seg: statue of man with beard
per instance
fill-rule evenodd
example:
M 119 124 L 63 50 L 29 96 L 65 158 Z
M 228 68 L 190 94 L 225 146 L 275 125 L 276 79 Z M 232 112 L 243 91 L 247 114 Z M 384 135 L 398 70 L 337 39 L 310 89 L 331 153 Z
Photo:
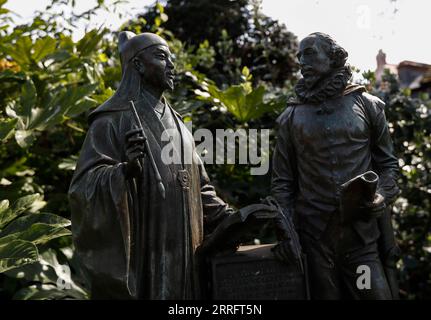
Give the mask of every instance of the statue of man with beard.
M 122 67 L 122 79 L 118 89 L 112 97 L 89 115 L 89 128 L 70 187 L 69 194 L 72 216 L 72 231 L 76 251 L 90 282 L 92 299 L 196 299 L 202 297 L 202 284 L 199 280 L 199 264 L 195 250 L 202 242 L 204 235 L 210 233 L 220 222 L 233 213 L 232 209 L 218 197 L 196 152 L 193 137 L 179 116 L 164 99 L 162 92 L 173 89 L 174 66 L 168 44 L 160 37 L 151 33 L 136 35 L 130 32 L 121 32 L 119 38 L 119 48 Z M 171 142 L 161 137 L 167 131 L 174 141 L 173 150 L 181 161 L 167 162 L 163 158 L 163 149 Z
M 294 221 L 300 235 L 302 248 L 308 261 L 311 296 L 315 299 L 396 299 L 398 294 L 395 263 L 398 255 L 390 219 L 390 206 L 399 192 L 396 182 L 398 171 L 398 160 L 393 154 L 393 148 L 384 111 L 384 103 L 378 98 L 367 93 L 364 87 L 348 83 L 352 74 L 346 62 L 348 53 L 328 35 L 321 33 L 312 33 L 300 42 L 298 57 L 303 78 L 299 80 L 295 89 L 298 100 L 292 102 L 278 119 L 279 129 L 273 163 L 272 193 L 289 217 Z M 373 170 L 378 176 L 377 190 L 368 201 L 363 201 L 356 209 L 356 216 L 346 222 L 343 218 L 350 212 L 343 212 L 342 199 L 343 183 Z M 275 255 L 286 262 L 293 259 L 286 239 L 275 248 Z

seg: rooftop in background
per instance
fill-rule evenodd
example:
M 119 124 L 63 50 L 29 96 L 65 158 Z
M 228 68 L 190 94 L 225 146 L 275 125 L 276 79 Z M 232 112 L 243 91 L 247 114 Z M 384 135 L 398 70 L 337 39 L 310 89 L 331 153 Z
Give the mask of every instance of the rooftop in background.
M 263 9 L 264 13 L 285 23 L 288 29 L 297 35 L 300 39 L 313 32 L 318 31 L 328 33 L 342 46 L 349 52 L 349 63 L 364 71 L 375 69 L 375 54 L 380 48 L 384 48 L 390 55 L 390 60 L 396 63 L 405 60 L 410 60 L 431 63 L 431 43 L 426 31 L 430 29 L 429 24 L 431 9 L 431 1 L 415 0 L 332 0 L 328 1 L 314 0 L 290 0 L 286 1 L 274 0 L 263 0 Z
M 426 92 L 431 93 L 431 65 L 407 60 L 401 62 L 397 65 L 393 64 L 388 64 L 386 60 L 386 54 L 380 49 L 376 57 L 377 63 L 377 67 L 375 73 L 377 82 L 381 82 L 384 73 L 386 69 L 391 73 L 397 76 L 398 79 L 402 88 L 408 88 L 413 91 L 420 92 Z

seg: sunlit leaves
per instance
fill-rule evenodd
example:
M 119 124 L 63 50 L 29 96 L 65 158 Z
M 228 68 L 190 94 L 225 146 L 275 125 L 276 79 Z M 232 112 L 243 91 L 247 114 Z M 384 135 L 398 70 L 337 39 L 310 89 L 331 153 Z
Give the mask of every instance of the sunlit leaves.
M 38 259 L 38 251 L 36 246 L 32 243 L 27 241 L 19 240 L 15 240 L 3 245 L 0 244 L 0 273 L 16 268 L 23 265 L 36 262 Z
M 79 41 L 77 45 L 77 49 L 80 54 L 81 57 L 84 57 L 94 53 L 95 52 L 97 47 L 100 43 L 107 31 L 106 29 L 103 29 L 99 30 L 93 30 L 85 34 L 85 36 Z
M 66 229 L 70 224 L 69 220 L 56 215 L 45 213 L 33 213 L 41 208 L 42 198 L 38 193 L 20 198 L 11 205 L 7 199 L 0 202 L 0 273 L 34 262 L 38 260 L 38 251 L 37 246 L 57 238 L 71 235 L 70 230 Z
M 20 300 L 30 300 L 61 299 L 67 297 L 77 299 L 88 299 L 88 294 L 79 286 L 73 280 L 70 268 L 67 264 L 60 263 L 54 250 L 50 249 L 40 254 L 38 262 L 23 266 L 7 272 L 7 276 L 19 279 L 24 279 L 31 283 L 39 283 L 22 289 L 17 292 L 13 298 Z M 62 284 L 65 288 L 61 287 Z
M 264 114 L 279 109 L 282 102 L 274 101 L 270 101 L 265 98 L 266 91 L 263 84 L 253 89 L 250 82 L 247 81 L 239 85 L 233 85 L 224 90 L 218 89 L 215 85 L 211 84 L 204 86 L 208 90 L 204 91 L 200 90 L 195 90 L 198 99 L 206 101 L 214 105 L 217 105 L 226 108 L 239 122 L 244 123 L 254 119 L 257 119 Z M 244 76 L 248 78 L 251 77 L 247 69 L 243 69 Z
M 33 47 L 32 58 L 35 62 L 39 62 L 45 58 L 49 55 L 55 52 L 57 43 L 56 40 L 48 36 L 44 38 L 42 38 L 37 40 Z
M 37 194 L 21 197 L 10 206 L 8 200 L 4 200 L 1 202 L 2 204 L 0 207 L 0 230 L 4 228 L 7 224 L 19 216 L 26 211 L 31 209 L 35 202 L 41 199 L 41 195 Z
M 0 119 L 0 140 L 3 141 L 7 140 L 12 134 L 18 120 L 16 119 Z

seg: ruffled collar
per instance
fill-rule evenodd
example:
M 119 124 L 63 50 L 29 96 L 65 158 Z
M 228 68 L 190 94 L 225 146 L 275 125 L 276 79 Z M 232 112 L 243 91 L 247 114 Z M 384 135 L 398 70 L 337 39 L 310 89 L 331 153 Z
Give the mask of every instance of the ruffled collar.
M 336 70 L 327 77 L 319 82 L 314 88 L 308 89 L 305 84 L 305 80 L 303 78 L 299 80 L 295 87 L 295 91 L 298 98 L 301 103 L 318 104 L 329 99 L 337 96 L 343 94 L 344 91 L 352 75 L 350 66 L 346 65 Z

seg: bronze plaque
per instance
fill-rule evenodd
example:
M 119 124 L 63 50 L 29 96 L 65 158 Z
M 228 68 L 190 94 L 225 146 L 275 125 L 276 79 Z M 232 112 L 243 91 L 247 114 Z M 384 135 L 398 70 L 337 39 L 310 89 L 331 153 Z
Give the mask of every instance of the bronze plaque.
M 218 300 L 303 300 L 307 299 L 306 280 L 304 275 L 294 266 L 290 266 L 280 262 L 275 258 L 270 250 L 274 245 L 256 245 L 252 246 L 242 246 L 235 254 L 219 257 L 212 258 L 213 299 Z

